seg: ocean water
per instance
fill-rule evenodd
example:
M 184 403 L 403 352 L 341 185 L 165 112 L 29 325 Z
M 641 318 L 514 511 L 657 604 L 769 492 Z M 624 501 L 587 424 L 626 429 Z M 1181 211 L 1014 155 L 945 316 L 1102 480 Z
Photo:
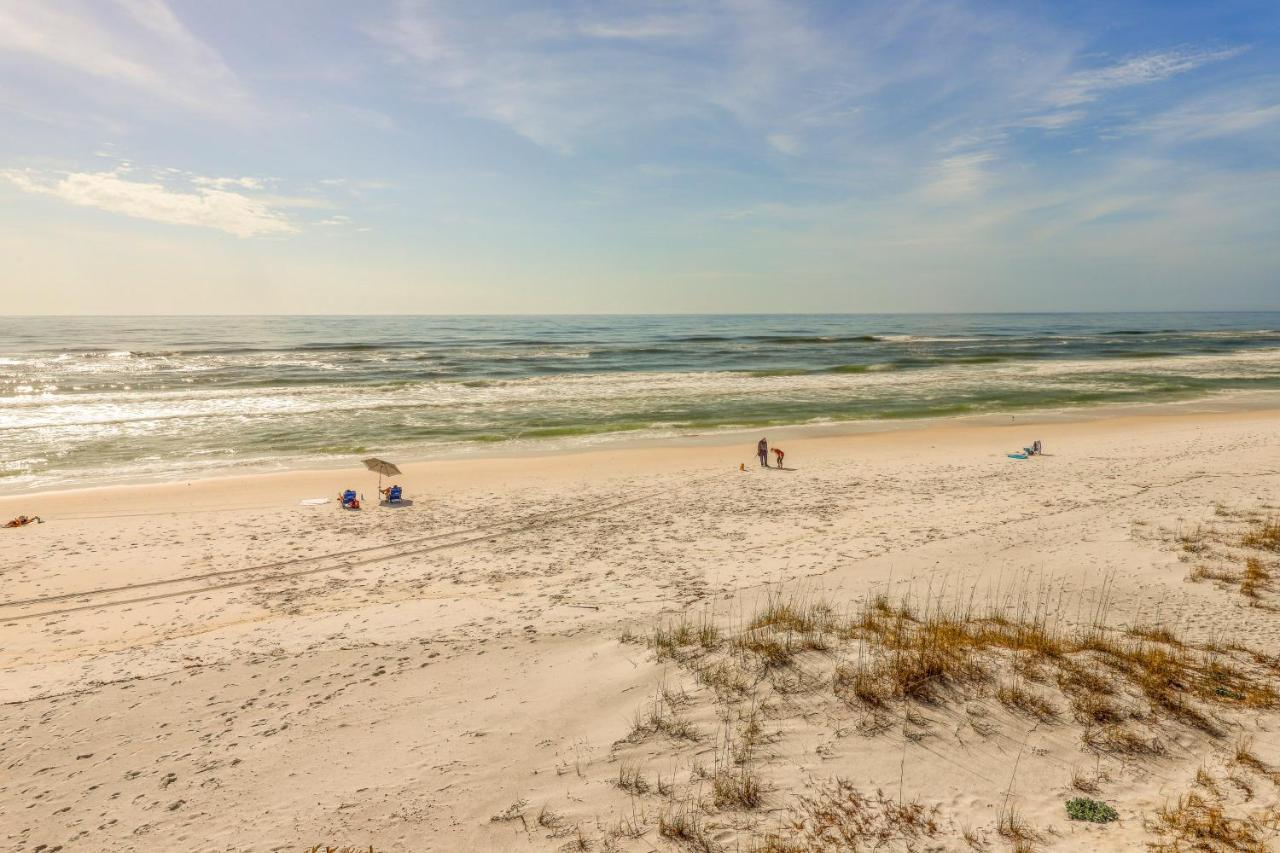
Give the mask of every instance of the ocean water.
M 373 453 L 402 459 L 504 446 L 597 443 L 635 435 L 663 436 L 748 426 L 954 416 L 1176 400 L 1280 389 L 1280 312 L 1240 313 L 944 315 L 440 317 L 0 317 L 0 492 L 341 461 Z

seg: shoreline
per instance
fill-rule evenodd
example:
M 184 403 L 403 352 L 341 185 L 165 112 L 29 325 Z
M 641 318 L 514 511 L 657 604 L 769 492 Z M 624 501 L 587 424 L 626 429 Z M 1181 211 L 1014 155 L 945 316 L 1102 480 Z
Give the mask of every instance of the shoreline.
M 1006 421 L 999 415 L 880 422 L 863 430 L 843 429 L 848 423 L 796 425 L 766 430 L 727 431 L 693 436 L 612 442 L 605 446 L 545 448 L 542 452 L 451 456 L 398 462 L 407 499 L 429 499 L 465 488 L 486 485 L 499 487 L 576 479 L 597 466 L 607 467 L 614 477 L 662 470 L 683 473 L 693 470 L 721 471 L 756 465 L 753 446 L 758 434 L 768 435 L 771 445 L 788 444 L 788 465 L 802 465 L 802 456 L 849 456 L 900 448 L 904 453 L 923 442 L 968 443 L 987 448 L 994 460 L 1003 458 L 1002 446 L 1013 452 L 1038 437 L 1052 456 L 1056 439 L 1046 429 L 1093 432 L 1185 426 L 1200 420 L 1206 425 L 1280 419 L 1280 405 L 1187 410 L 1181 403 L 1101 410 L 1091 408 L 1089 416 L 1075 417 L 1059 412 L 1044 412 Z M 341 489 L 353 487 L 364 495 L 366 509 L 376 511 L 376 475 L 357 462 L 343 466 L 303 466 L 263 472 L 240 472 L 152 481 L 146 480 L 0 494 L 0 515 L 7 517 L 20 513 L 48 518 L 80 513 L 107 502 L 120 509 L 162 509 L 176 499 L 184 503 L 177 511 L 280 507 L 282 502 L 324 497 L 332 500 Z
M 753 444 L 757 435 L 772 434 L 790 442 L 950 430 L 993 428 L 1016 426 L 1031 428 L 1109 422 L 1115 420 L 1181 418 L 1280 413 L 1280 390 L 1222 394 L 1185 400 L 1144 403 L 1111 403 L 1070 408 L 918 418 L 831 421 L 763 427 L 729 427 L 706 432 L 669 435 L 632 435 L 626 432 L 600 433 L 597 440 L 568 442 L 553 438 L 537 444 L 518 439 L 492 444 L 473 442 L 442 446 L 441 452 L 429 454 L 389 451 L 368 451 L 368 455 L 386 455 L 406 472 L 437 464 L 506 463 L 600 454 L 697 449 L 716 451 Z M 55 496 L 172 486 L 291 477 L 312 480 L 319 476 L 358 476 L 366 472 L 359 464 L 338 465 L 335 457 L 311 457 L 261 471 L 251 471 L 252 463 L 206 469 L 189 476 L 179 472 L 125 475 L 86 485 L 58 485 L 6 491 L 0 479 L 0 510 L 14 502 L 41 500 Z

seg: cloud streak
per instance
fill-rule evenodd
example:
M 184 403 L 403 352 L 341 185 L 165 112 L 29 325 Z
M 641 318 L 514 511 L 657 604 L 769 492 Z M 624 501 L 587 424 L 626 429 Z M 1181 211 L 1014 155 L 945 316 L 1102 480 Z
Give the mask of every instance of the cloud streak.
M 1109 91 L 1160 82 L 1209 64 L 1234 58 L 1245 52 L 1244 46 L 1218 50 L 1185 50 L 1150 53 L 1133 57 L 1108 66 L 1080 71 L 1068 77 L 1050 93 L 1048 100 L 1057 107 L 1070 107 L 1095 101 Z
M 1274 133 L 1273 127 L 1280 123 L 1280 90 L 1272 86 L 1269 90 L 1215 96 L 1186 103 L 1137 123 L 1132 129 L 1137 132 L 1147 134 L 1164 143 L 1173 143 L 1242 137 L 1259 132 Z
M 982 151 L 963 154 L 943 159 L 930 170 L 930 179 L 923 188 L 923 196 L 932 202 L 944 204 L 967 200 L 981 194 L 990 178 L 984 166 L 996 159 L 995 154 L 988 151 Z
M 299 229 L 281 212 L 263 201 L 238 192 L 200 185 L 189 191 L 175 189 L 157 181 L 131 180 L 119 172 L 85 172 L 53 173 L 13 169 L 0 172 L 0 177 L 27 193 L 50 196 L 77 206 L 88 207 L 154 222 L 214 229 L 242 238 L 297 233 Z
M 671 13 L 645 11 L 670 9 L 669 4 L 624 5 L 615 13 L 516 6 L 500 12 L 401 0 L 390 18 L 368 31 L 416 82 L 422 99 L 452 104 L 473 116 L 503 125 L 542 147 L 567 154 L 594 140 L 619 138 L 679 122 L 735 122 L 752 133 L 762 148 L 771 144 L 769 136 L 784 135 L 791 129 L 779 126 L 807 83 L 817 86 L 822 73 L 840 72 L 842 60 L 829 40 L 811 26 L 801 8 L 774 0 L 724 0 Z
M 113 86 L 197 113 L 225 116 L 242 111 L 250 101 L 248 93 L 217 52 L 193 35 L 163 0 L 100 0 L 96 2 L 28 3 L 21 0 L 0 0 L 0 49 L 10 55 L 75 73 L 98 83 Z

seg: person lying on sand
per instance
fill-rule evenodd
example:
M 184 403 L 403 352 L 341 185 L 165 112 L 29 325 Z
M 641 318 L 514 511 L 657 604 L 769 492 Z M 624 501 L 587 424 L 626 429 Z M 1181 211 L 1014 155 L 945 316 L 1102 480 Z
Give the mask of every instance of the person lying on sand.
M 25 515 L 20 515 L 5 524 L 5 528 L 15 528 L 27 525 L 33 523 L 43 523 L 43 520 L 38 516 L 29 517 Z

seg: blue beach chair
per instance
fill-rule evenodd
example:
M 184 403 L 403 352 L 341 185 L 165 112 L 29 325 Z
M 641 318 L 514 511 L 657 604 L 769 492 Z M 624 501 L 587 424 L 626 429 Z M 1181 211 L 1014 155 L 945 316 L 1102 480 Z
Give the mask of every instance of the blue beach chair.
M 387 496 L 387 502 L 390 504 L 395 504 L 401 502 L 402 498 L 402 488 L 398 485 L 394 485 L 389 490 Z
M 355 490 L 347 489 L 341 493 L 340 498 L 342 508 L 360 510 L 360 500 Z

